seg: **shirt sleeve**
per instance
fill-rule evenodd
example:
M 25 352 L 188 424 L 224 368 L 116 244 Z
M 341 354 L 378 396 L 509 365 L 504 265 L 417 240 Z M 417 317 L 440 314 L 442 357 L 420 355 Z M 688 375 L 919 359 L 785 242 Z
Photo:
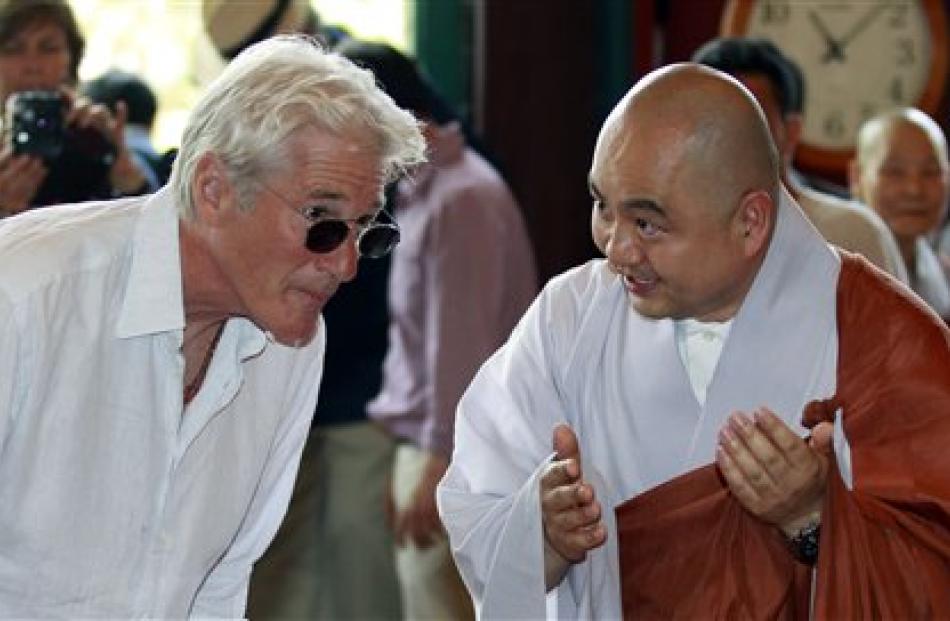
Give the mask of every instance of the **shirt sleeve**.
M 517 214 L 517 207 L 511 203 L 510 195 L 492 188 L 469 187 L 450 196 L 427 231 L 425 322 L 425 365 L 430 388 L 421 440 L 422 448 L 445 455 L 451 454 L 456 407 L 461 396 L 479 367 L 506 339 L 517 319 L 502 311 L 505 295 L 525 299 L 522 309 L 526 308 L 534 292 L 512 276 L 519 271 L 504 263 L 513 254 L 498 246 L 506 236 L 506 209 Z M 527 238 L 521 242 L 530 247 Z
M 552 431 L 556 424 L 569 420 L 561 395 L 563 388 L 558 361 L 565 361 L 567 348 L 557 344 L 573 338 L 573 309 L 570 303 L 553 308 L 543 292 L 516 328 L 510 340 L 479 371 L 459 404 L 456 423 L 456 439 L 452 462 L 438 489 L 439 508 L 459 570 L 474 600 L 480 618 L 545 618 L 548 602 L 544 581 L 543 536 L 538 483 L 543 467 L 551 458 Z M 559 607 L 585 597 L 569 580 L 563 581 L 556 594 Z M 571 614 L 561 608 L 558 615 Z
M 304 446 L 308 435 L 322 373 L 325 348 L 325 323 L 320 319 L 318 353 L 309 364 L 300 365 L 300 370 L 288 378 L 288 385 L 296 388 L 283 405 L 288 413 L 281 422 L 258 486 L 242 525 L 226 553 L 209 574 L 196 595 L 190 616 L 201 618 L 240 618 L 244 616 L 252 565 L 259 559 L 270 544 L 287 510 Z
M 21 379 L 29 362 L 23 350 L 22 343 L 23 338 L 18 329 L 13 305 L 0 293 L 0 458 L 2 458 L 3 448 L 12 426 L 15 413 L 19 410 L 24 396 Z

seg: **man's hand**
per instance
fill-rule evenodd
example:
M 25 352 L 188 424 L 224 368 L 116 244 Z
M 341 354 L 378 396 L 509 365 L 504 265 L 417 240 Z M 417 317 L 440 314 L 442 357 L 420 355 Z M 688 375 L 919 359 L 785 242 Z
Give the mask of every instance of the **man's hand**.
M 578 441 L 572 429 L 566 425 L 560 424 L 553 431 L 553 442 L 556 458 L 545 469 L 540 480 L 542 518 L 545 537 L 545 574 L 547 589 L 551 589 L 561 581 L 570 564 L 582 561 L 588 551 L 602 545 L 606 539 L 606 528 L 601 521 L 601 505 L 596 499 L 593 487 L 582 479 Z
M 789 538 L 808 524 L 820 520 L 829 464 L 827 455 L 831 448 L 831 423 L 822 423 L 815 427 L 811 439 L 807 442 L 795 434 L 772 412 L 766 408 L 759 408 L 751 418 L 743 412 L 735 412 L 720 432 L 717 453 L 717 463 L 732 493 L 743 507 L 755 516 L 781 529 Z
M 436 506 L 436 487 L 447 469 L 448 461 L 447 457 L 432 453 L 428 458 L 421 478 L 415 489 L 408 505 L 394 515 L 394 533 L 397 544 L 403 546 L 408 538 L 419 548 L 429 548 L 444 531 Z
M 97 131 L 116 148 L 116 158 L 110 170 L 110 183 L 113 189 L 124 195 L 138 191 L 145 185 L 146 180 L 144 175 L 135 164 L 125 143 L 124 133 L 128 114 L 127 104 L 122 100 L 117 103 L 115 116 L 105 104 L 95 104 L 83 97 L 78 97 L 67 89 L 63 89 L 71 103 L 66 119 L 66 123 L 81 128 L 92 128 Z
M 0 217 L 17 213 L 26 210 L 30 205 L 47 174 L 47 169 L 39 157 L 24 155 L 14 156 L 10 146 L 6 145 L 0 151 Z

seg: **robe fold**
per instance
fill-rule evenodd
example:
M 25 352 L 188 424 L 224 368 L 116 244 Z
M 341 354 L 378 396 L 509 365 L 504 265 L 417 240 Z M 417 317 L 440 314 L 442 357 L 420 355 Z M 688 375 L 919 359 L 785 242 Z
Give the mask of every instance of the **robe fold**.
M 822 421 L 836 422 L 836 439 L 824 509 L 813 612 L 816 619 L 903 618 L 950 618 L 950 332 L 921 301 L 882 276 L 862 258 L 845 252 L 837 289 L 838 361 L 835 396 L 807 404 L 802 423 L 809 428 Z M 738 618 L 809 619 L 811 572 L 791 558 L 778 531 L 746 513 L 730 494 L 713 464 L 682 475 L 626 502 L 616 509 L 624 618 L 634 619 L 665 618 Z

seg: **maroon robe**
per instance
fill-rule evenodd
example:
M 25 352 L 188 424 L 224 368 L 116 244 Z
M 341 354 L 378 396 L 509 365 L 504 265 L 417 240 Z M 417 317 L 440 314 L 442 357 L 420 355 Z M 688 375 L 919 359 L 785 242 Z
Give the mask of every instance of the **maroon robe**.
M 905 618 L 950 618 L 950 331 L 931 310 L 857 255 L 843 252 L 837 295 L 839 354 L 836 395 L 830 400 L 808 404 L 803 419 L 805 427 L 832 420 L 835 410 L 842 407 L 844 432 L 851 450 L 853 490 L 847 490 L 832 455 L 823 515 L 814 607 L 816 619 Z M 730 494 L 714 463 L 676 478 L 625 502 L 617 508 L 623 614 L 628 619 L 671 618 L 808 619 L 812 572 L 793 560 L 779 531 L 747 513 Z

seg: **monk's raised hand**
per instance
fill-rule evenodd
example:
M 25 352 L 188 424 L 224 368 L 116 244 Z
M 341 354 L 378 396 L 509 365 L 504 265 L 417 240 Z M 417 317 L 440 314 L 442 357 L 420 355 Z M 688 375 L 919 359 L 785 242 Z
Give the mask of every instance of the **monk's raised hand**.
M 742 412 L 734 412 L 720 431 L 717 452 L 717 463 L 733 495 L 750 513 L 779 528 L 788 536 L 792 536 L 808 524 L 819 521 L 825 492 L 828 467 L 827 453 L 830 449 L 830 425 L 825 424 L 816 429 L 810 443 L 798 436 L 773 412 L 763 406 L 750 416 Z
M 569 426 L 561 424 L 553 430 L 553 444 L 556 455 L 553 461 L 547 465 L 540 479 L 540 498 L 546 547 L 545 563 L 549 589 L 552 580 L 559 581 L 570 564 L 582 561 L 588 551 L 602 545 L 606 539 L 606 528 L 601 521 L 601 506 L 591 485 L 583 480 L 578 442 L 575 434 Z

